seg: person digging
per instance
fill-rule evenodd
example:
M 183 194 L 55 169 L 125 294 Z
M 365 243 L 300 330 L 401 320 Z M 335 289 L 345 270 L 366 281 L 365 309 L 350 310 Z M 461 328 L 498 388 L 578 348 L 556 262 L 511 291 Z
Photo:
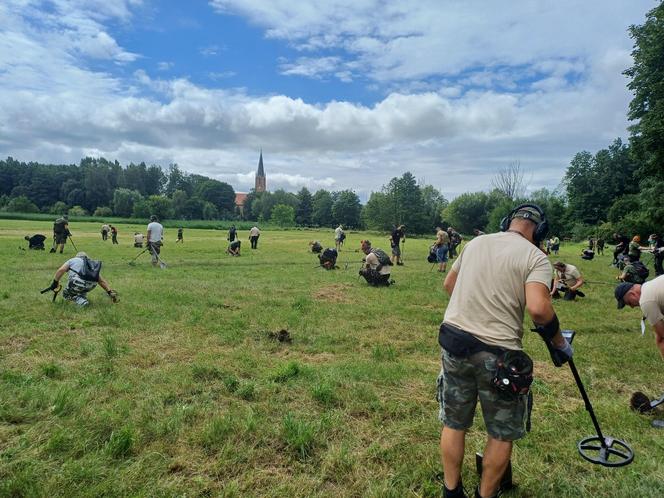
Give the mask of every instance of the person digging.
M 359 271 L 359 275 L 365 278 L 368 284 L 374 286 L 389 286 L 395 282 L 390 280 L 392 263 L 389 256 L 381 249 L 377 248 L 373 249 L 369 240 L 363 240 L 361 243 L 361 251 L 366 255 L 363 266 Z

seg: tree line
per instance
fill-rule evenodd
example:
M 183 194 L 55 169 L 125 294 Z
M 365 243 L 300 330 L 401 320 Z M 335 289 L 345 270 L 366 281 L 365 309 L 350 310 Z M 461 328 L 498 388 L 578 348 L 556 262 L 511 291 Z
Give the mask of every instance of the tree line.
M 319 190 L 314 193 L 303 187 L 297 194 L 280 190 L 248 194 L 242 211 L 235 206 L 235 192 L 229 184 L 200 175 L 184 173 L 177 165 L 171 165 L 166 173 L 158 166 L 132 163 L 124 167 L 103 158 L 85 158 L 77 165 L 52 165 L 19 162 L 10 157 L 0 163 L 0 211 L 45 213 L 145 218 L 154 213 L 162 219 L 240 219 L 273 222 L 281 226 L 295 225 L 329 227 L 340 223 L 347 227 L 386 231 L 399 224 L 405 224 L 409 233 L 426 233 L 438 226 L 451 226 L 465 234 L 473 230 L 496 231 L 503 216 L 519 203 L 532 202 L 541 206 L 547 214 L 554 235 L 579 239 L 592 235 L 607 238 L 614 232 L 645 235 L 661 231 L 664 224 L 664 83 L 664 1 L 647 13 L 644 24 L 628 28 L 634 43 L 633 66 L 623 72 L 629 79 L 628 87 L 634 95 L 629 107 L 630 133 L 628 144 L 617 138 L 606 148 L 594 153 L 582 150 L 573 157 L 558 188 L 537 190 L 526 195 L 525 171 L 517 161 L 508 165 L 493 178 L 493 190 L 461 194 L 449 203 L 435 187 L 417 181 L 409 171 L 392 179 L 362 205 L 356 193 L 350 190 L 334 192 Z

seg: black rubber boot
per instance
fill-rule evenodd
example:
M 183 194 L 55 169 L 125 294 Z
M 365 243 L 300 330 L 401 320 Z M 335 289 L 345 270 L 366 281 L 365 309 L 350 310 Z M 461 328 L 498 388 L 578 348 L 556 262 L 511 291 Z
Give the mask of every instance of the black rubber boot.
M 468 498 L 463 488 L 462 482 L 460 481 L 455 489 L 450 490 L 443 484 L 443 489 L 442 498 Z

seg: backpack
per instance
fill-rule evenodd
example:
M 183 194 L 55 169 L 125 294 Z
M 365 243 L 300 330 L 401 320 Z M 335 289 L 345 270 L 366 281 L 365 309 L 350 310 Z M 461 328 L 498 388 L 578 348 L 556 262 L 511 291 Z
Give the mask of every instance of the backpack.
M 640 261 L 635 261 L 631 263 L 634 268 L 636 271 L 637 276 L 641 279 L 642 279 L 642 282 L 645 282 L 649 275 L 649 269 Z
M 434 263 L 437 262 L 437 252 L 435 244 L 429 248 L 429 253 L 427 257 L 427 261 L 430 263 Z
M 375 248 L 377 249 L 372 249 L 371 252 L 372 253 L 376 256 L 379 262 L 379 267 L 376 269 L 380 270 L 383 266 L 392 265 L 392 262 L 390 258 L 386 252 L 381 249 Z
M 63 234 L 66 232 L 65 225 L 68 223 L 62 218 L 58 218 L 54 223 L 53 228 L 53 232 L 56 234 Z
M 319 253 L 322 251 L 322 247 L 319 242 L 315 242 L 311 247 L 311 251 L 314 253 Z
M 80 272 L 73 271 L 79 275 L 83 280 L 91 282 L 98 282 L 102 263 L 101 261 L 93 260 L 86 257 L 80 257 L 83 261 L 83 266 Z
M 319 260 L 321 265 L 328 269 L 334 268 L 338 255 L 336 249 L 328 248 L 323 251 L 321 255 L 319 255 Z M 329 263 L 328 266 L 325 266 L 325 263 Z

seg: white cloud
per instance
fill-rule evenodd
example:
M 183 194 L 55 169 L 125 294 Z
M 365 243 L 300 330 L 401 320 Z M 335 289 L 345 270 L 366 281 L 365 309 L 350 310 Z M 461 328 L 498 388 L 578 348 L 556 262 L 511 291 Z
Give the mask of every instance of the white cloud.
M 87 58 L 109 62 L 109 67 L 144 60 L 125 49 L 111 36 L 110 22 L 130 23 L 138 1 L 54 1 L 52 11 L 41 10 L 39 1 L 5 0 L 0 7 L 0 153 L 24 160 L 75 162 L 88 153 L 101 155 L 124 162 L 177 163 L 185 170 L 231 181 L 239 191 L 252 187 L 258 148 L 263 147 L 269 188 L 351 188 L 365 194 L 407 170 L 442 189 L 447 195 L 489 187 L 492 173 L 517 158 L 533 175 L 533 186 L 555 186 L 574 152 L 606 146 L 614 137 L 624 135 L 629 97 L 621 71 L 631 64 L 626 25 L 639 22 L 648 5 L 618 2 L 578 4 L 575 16 L 569 16 L 570 0 L 552 4 L 530 0 L 505 10 L 470 2 L 429 2 L 386 4 L 370 0 L 334 0 L 293 4 L 280 0 L 214 1 L 218 9 L 247 16 L 274 38 L 286 40 L 302 52 L 293 60 L 280 63 L 283 73 L 317 78 L 370 79 L 386 93 L 374 103 L 365 104 L 337 99 L 313 104 L 295 96 L 276 94 L 256 95 L 249 89 L 207 88 L 183 78 L 158 78 L 144 67 L 122 68 L 126 77 L 87 67 Z M 234 74 L 224 71 L 207 75 L 219 81 Z M 169 69 L 163 61 L 156 69 Z
M 171 62 L 162 61 L 157 64 L 157 69 L 160 71 L 167 71 L 173 68 L 175 64 Z

